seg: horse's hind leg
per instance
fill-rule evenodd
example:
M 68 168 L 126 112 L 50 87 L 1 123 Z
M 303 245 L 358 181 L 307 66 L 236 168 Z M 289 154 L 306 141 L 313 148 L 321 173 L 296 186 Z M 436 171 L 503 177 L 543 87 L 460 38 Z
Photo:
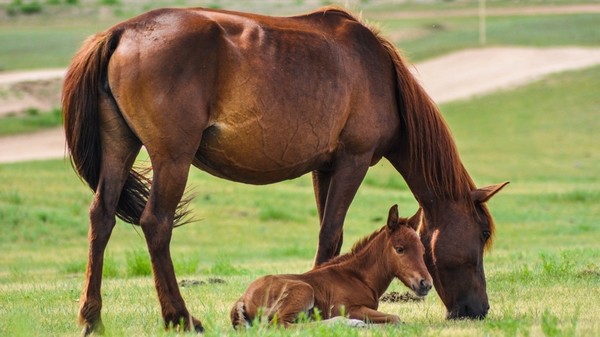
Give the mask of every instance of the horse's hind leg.
M 190 315 L 179 290 L 170 253 L 170 246 L 175 212 L 184 192 L 190 165 L 195 151 L 185 147 L 191 146 L 197 148 L 199 141 L 187 138 L 178 144 L 161 144 L 159 150 L 152 146 L 147 146 L 154 171 L 152 186 L 147 204 L 142 214 L 141 224 L 146 240 L 152 264 L 154 279 L 164 321 L 166 328 L 173 327 L 187 330 L 204 331 L 201 322 Z
M 115 214 L 120 195 L 131 168 L 141 146 L 124 122 L 112 107 L 112 103 L 107 98 L 103 97 L 100 111 L 101 125 L 100 130 L 102 149 L 102 160 L 98 185 L 90 209 L 90 226 L 88 235 L 89 243 L 89 252 L 85 283 L 80 300 L 79 321 L 84 326 L 82 334 L 87 335 L 95 331 L 101 333 L 103 329 L 101 318 L 101 284 L 104 252 L 115 224 Z

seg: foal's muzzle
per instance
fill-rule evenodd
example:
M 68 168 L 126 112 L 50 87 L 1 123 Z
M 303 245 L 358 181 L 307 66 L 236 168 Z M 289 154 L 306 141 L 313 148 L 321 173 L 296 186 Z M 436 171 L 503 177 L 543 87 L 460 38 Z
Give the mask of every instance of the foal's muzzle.
M 426 296 L 431 289 L 432 287 L 432 283 L 424 279 L 421 279 L 418 284 L 419 285 L 414 285 L 412 286 L 412 290 L 419 296 Z

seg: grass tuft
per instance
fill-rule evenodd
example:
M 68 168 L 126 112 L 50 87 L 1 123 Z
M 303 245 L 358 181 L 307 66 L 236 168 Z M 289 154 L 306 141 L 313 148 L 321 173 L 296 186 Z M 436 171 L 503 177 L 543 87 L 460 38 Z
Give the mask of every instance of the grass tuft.
M 152 269 L 150 261 L 148 254 L 145 250 L 133 250 L 135 251 L 130 251 L 126 254 L 127 270 L 127 276 L 133 277 L 142 276 L 148 276 L 152 274 Z

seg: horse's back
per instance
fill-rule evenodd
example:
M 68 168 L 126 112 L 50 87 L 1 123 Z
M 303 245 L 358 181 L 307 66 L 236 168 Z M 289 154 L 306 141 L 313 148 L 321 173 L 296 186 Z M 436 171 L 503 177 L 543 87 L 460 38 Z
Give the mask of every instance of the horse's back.
M 270 183 L 299 176 L 329 163 L 342 143 L 347 150 L 371 152 L 399 121 L 393 104 L 395 99 L 391 64 L 372 32 L 345 12 L 334 10 L 287 18 L 280 18 L 233 12 L 198 9 L 165 9 L 148 13 L 118 26 L 124 31 L 109 67 L 109 83 L 119 105 L 134 131 L 145 145 L 159 141 L 155 133 L 196 135 L 200 145 L 196 155 L 195 165 L 218 176 L 250 183 Z

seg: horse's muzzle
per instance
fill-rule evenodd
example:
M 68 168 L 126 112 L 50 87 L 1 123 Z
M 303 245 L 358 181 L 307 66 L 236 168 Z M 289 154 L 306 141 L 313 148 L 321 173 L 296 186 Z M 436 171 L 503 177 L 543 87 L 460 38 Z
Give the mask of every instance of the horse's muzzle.
M 489 310 L 489 304 L 486 303 L 478 308 L 474 308 L 476 307 L 467 304 L 459 305 L 453 310 L 447 312 L 446 319 L 465 319 L 484 320 Z

